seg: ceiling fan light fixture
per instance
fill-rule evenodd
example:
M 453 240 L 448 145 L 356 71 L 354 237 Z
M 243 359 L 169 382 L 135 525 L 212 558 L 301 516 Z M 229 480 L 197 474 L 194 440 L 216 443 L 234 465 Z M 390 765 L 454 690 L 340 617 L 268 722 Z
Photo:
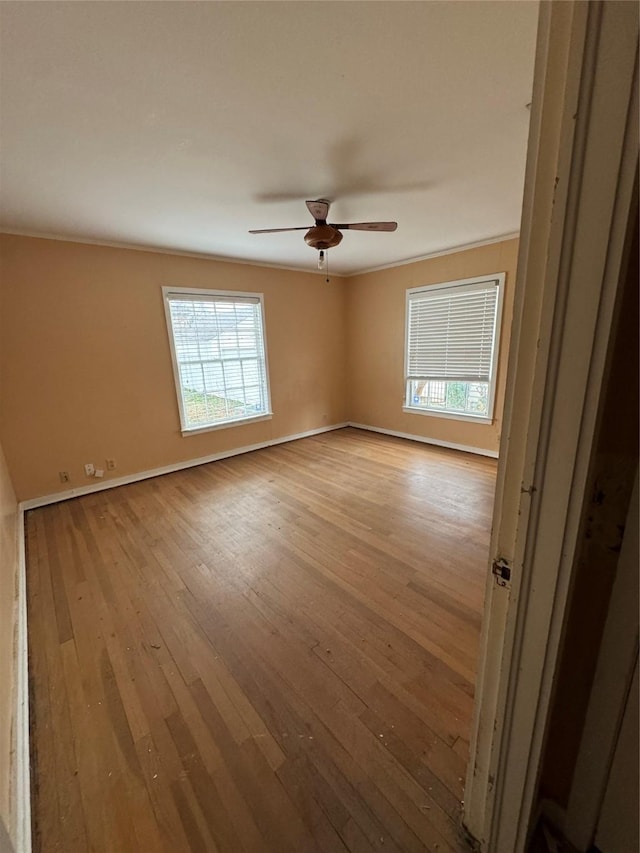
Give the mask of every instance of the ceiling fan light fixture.
M 320 250 L 324 250 L 335 247 L 342 241 L 343 237 L 342 233 L 333 226 L 324 224 L 326 225 L 318 225 L 314 226 L 307 231 L 304 238 L 306 243 L 313 248 Z
M 327 260 L 325 250 L 321 249 L 319 250 L 318 265 L 318 270 L 324 270 L 327 264 Z

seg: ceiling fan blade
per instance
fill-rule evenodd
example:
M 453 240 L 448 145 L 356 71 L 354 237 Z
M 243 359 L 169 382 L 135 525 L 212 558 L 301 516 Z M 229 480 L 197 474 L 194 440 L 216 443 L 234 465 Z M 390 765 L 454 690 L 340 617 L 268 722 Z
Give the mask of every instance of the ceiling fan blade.
M 259 229 L 249 230 L 248 233 L 253 234 L 274 233 L 301 230 L 309 230 L 309 226 L 301 226 L 299 227 L 280 228 L 268 229 Z
M 397 228 L 397 222 L 388 221 L 386 222 L 370 222 L 341 224 L 332 224 L 332 227 L 342 230 L 348 230 L 379 231 L 394 232 Z
M 309 211 L 315 220 L 325 221 L 329 210 L 330 203 L 327 200 L 321 199 L 319 200 L 307 200 L 306 205 Z

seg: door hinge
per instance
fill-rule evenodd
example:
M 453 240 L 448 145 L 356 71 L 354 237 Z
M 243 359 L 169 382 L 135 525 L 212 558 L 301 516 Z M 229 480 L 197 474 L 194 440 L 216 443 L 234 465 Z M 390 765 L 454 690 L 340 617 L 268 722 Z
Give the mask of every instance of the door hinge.
M 509 587 L 511 578 L 511 568 L 507 560 L 503 558 L 498 558 L 492 562 L 492 572 L 496 578 L 496 583 L 502 587 Z

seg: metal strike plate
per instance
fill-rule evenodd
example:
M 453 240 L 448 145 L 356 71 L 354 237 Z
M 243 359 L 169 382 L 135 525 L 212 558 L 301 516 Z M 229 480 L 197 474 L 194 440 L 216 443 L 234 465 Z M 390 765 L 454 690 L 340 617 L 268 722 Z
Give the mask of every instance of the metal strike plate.
M 506 587 L 510 587 L 511 575 L 511 568 L 508 562 L 504 558 L 499 558 L 492 562 L 492 572 L 496 578 L 496 582 L 499 586 Z

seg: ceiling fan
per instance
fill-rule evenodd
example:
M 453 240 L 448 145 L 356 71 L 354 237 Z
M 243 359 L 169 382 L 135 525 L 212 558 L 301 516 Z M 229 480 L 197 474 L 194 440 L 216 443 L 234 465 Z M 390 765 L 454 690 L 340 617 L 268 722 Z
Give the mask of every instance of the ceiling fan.
M 315 221 L 315 225 L 309 228 L 305 226 L 286 228 L 265 229 L 249 230 L 251 234 L 273 233 L 291 231 L 306 230 L 305 241 L 310 247 L 319 250 L 319 269 L 324 269 L 325 251 L 336 246 L 343 240 L 342 230 L 384 231 L 393 233 L 397 228 L 397 222 L 391 222 L 327 223 L 330 201 L 326 199 L 318 199 L 316 200 L 307 200 L 306 205 Z

